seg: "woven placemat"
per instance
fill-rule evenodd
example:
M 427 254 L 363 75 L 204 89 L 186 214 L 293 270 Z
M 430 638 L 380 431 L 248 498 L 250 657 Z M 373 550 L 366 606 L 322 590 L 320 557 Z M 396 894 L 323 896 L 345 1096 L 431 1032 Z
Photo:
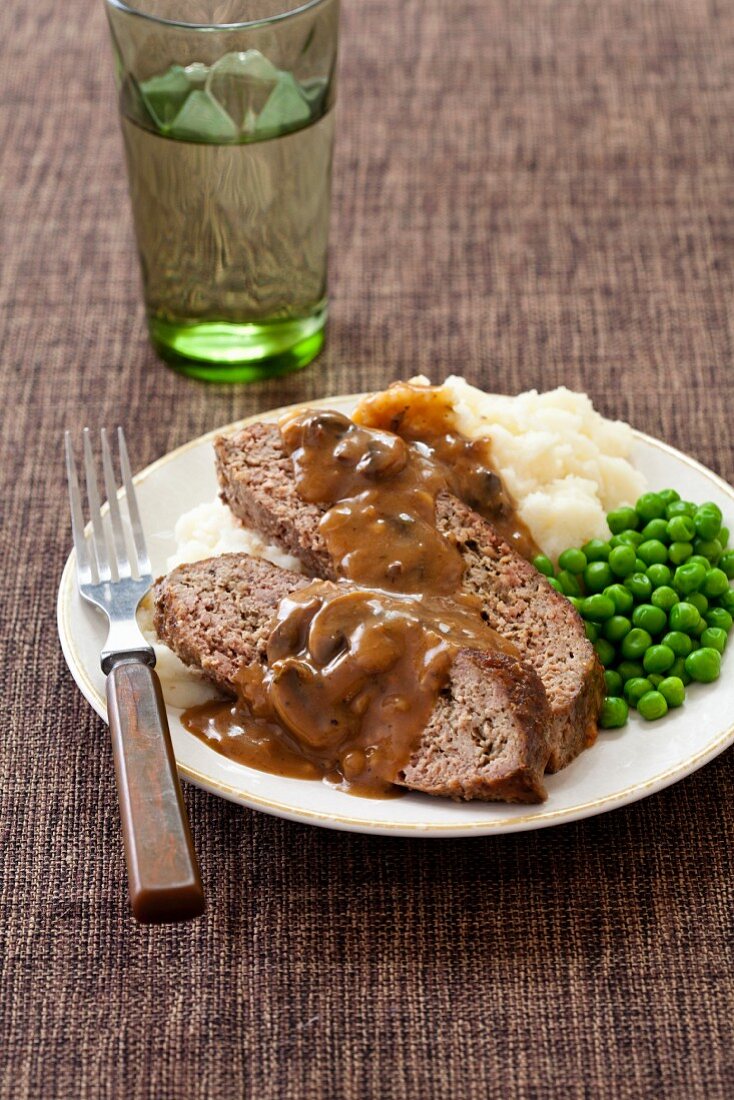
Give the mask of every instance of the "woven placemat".
M 54 595 L 69 542 L 60 448 L 63 427 L 124 422 L 138 467 L 204 430 L 275 404 L 372 387 L 421 370 L 438 380 L 451 370 L 499 391 L 564 383 L 588 390 L 599 407 L 681 447 L 731 480 L 733 240 L 734 6 L 719 0 L 524 0 L 345 0 L 333 222 L 332 312 L 327 349 L 310 369 L 280 382 L 248 388 L 208 387 L 179 378 L 158 363 L 146 343 L 102 5 L 73 0 L 50 6 L 13 1 L 0 7 L 3 226 L 0 403 L 2 414 L 2 688 L 0 1093 L 5 1100 L 175 1100 L 498 1097 L 514 1100 L 732 1097 L 733 792 L 731 752 L 673 789 L 603 818 L 539 833 L 463 841 L 386 840 L 318 831 L 249 812 L 189 787 L 185 793 L 210 901 L 207 917 L 190 926 L 141 929 L 130 918 L 107 731 L 78 694 L 61 660 L 54 624 Z

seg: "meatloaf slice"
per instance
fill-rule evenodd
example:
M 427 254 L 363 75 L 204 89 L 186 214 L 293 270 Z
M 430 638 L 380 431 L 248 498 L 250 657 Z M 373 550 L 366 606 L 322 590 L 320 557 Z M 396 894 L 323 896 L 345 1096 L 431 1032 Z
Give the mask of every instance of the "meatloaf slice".
M 441 493 L 437 500 L 437 524 L 442 533 L 457 545 L 465 560 L 465 587 L 481 596 L 489 625 L 518 645 L 522 658 L 538 672 L 550 703 L 550 720 L 547 732 L 549 772 L 560 770 L 596 739 L 598 717 L 604 692 L 603 672 L 576 611 L 566 598 L 555 592 L 544 577 L 500 538 L 490 525 L 450 493 Z M 296 488 L 291 464 L 276 424 L 258 423 L 215 441 L 217 468 L 222 498 L 245 525 L 253 528 L 301 560 L 309 574 L 333 580 L 337 572 L 317 526 L 325 508 L 302 500 Z
M 605 692 L 603 669 L 585 633 L 583 622 L 571 603 L 553 589 L 533 565 L 514 552 L 492 527 L 461 501 L 447 493 L 441 493 L 436 501 L 437 525 L 444 535 L 457 545 L 464 562 L 464 587 L 480 597 L 489 623 L 499 634 L 513 641 L 522 657 L 538 674 L 544 686 L 550 707 L 550 723 L 547 733 L 549 748 L 548 770 L 556 773 L 596 740 L 598 720 Z
M 294 572 L 279 568 L 264 560 L 233 552 L 191 564 L 180 565 L 165 577 L 158 580 L 153 590 L 154 626 L 159 638 L 171 648 L 186 665 L 198 668 L 223 691 L 232 692 L 237 672 L 242 667 L 264 659 L 272 622 L 282 599 L 311 583 L 311 579 Z
M 507 654 L 462 650 L 456 654 L 448 685 L 439 696 L 419 746 L 396 782 L 413 790 L 457 799 L 537 803 L 545 798 L 542 775 L 547 752 L 544 731 L 548 719 L 546 695 L 535 672 Z M 229 554 L 177 568 L 154 587 L 154 622 L 159 637 L 188 665 L 201 669 L 220 689 L 233 693 L 235 676 L 242 666 L 263 659 L 275 612 L 281 598 L 310 583 L 309 579 L 244 554 Z

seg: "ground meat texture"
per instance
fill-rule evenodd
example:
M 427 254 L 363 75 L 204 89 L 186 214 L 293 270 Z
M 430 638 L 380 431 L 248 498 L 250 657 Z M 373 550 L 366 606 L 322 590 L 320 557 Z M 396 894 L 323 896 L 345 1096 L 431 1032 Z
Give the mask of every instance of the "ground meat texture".
M 458 799 L 536 803 L 546 798 L 542 778 L 547 752 L 544 731 L 548 721 L 547 699 L 536 672 L 507 654 L 460 650 L 453 663 L 447 686 L 439 695 L 416 752 L 396 780 L 398 784 L 419 792 Z M 202 670 L 220 689 L 232 693 L 237 670 L 263 658 L 278 603 L 285 596 L 309 583 L 308 578 L 243 554 L 230 554 L 180 567 L 156 583 L 154 590 L 154 622 L 159 637 L 188 665 Z
M 585 633 L 582 621 L 567 599 L 553 590 L 543 577 L 501 539 L 490 525 L 450 493 L 439 493 L 436 504 L 436 520 L 440 531 L 457 545 L 465 561 L 465 587 L 481 597 L 488 624 L 518 645 L 522 659 L 539 674 L 551 711 L 546 731 L 548 771 L 556 771 L 565 766 L 596 739 L 598 718 L 604 693 L 603 670 Z M 311 575 L 332 580 L 338 575 L 317 527 L 325 508 L 302 500 L 295 487 L 291 461 L 283 447 L 278 426 L 261 422 L 215 441 L 218 476 L 222 498 L 241 521 L 298 558 Z

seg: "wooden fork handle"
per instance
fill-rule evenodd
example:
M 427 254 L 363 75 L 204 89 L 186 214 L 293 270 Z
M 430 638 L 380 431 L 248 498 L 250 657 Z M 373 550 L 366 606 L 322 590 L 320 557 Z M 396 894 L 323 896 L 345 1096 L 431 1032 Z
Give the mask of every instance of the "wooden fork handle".
M 130 900 L 135 917 L 142 923 L 158 923 L 184 920 L 199 916 L 205 910 L 205 899 L 175 764 L 164 703 L 158 678 L 154 669 L 134 658 L 122 658 L 112 668 L 107 677 L 108 717 L 112 741 L 128 872 Z

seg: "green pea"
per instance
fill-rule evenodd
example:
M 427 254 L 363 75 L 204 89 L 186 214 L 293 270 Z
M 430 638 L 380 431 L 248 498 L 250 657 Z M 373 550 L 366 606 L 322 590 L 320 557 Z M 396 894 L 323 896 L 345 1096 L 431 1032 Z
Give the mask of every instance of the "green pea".
M 613 601 L 616 613 L 625 614 L 632 609 L 634 602 L 634 598 L 631 592 L 622 584 L 617 583 L 606 587 L 602 593 Z
M 662 609 L 666 614 L 679 601 L 679 597 L 672 587 L 663 585 L 653 591 L 651 598 L 651 602 L 654 607 Z
M 723 593 L 719 598 L 719 605 L 730 613 L 734 613 L 734 588 L 730 588 L 727 592 Z
M 669 546 L 668 551 L 669 560 L 675 565 L 679 565 L 687 561 L 693 553 L 693 545 L 689 542 L 674 542 Z
M 729 584 L 726 573 L 720 568 L 713 568 L 705 576 L 701 589 L 702 593 L 708 598 L 714 598 L 718 597 L 728 590 Z
M 617 671 L 625 683 L 631 679 L 644 677 L 644 671 L 641 662 L 633 660 L 623 660 L 617 667 Z
M 664 678 L 662 674 L 656 673 L 648 673 L 648 678 L 652 686 L 653 690 L 657 689 L 660 684 Z
M 691 603 L 698 611 L 702 617 L 708 609 L 708 599 L 700 592 L 693 592 L 687 596 L 687 602 Z
M 687 560 L 686 564 L 690 565 L 697 564 L 701 565 L 707 573 L 712 568 L 711 564 L 708 559 L 700 555 L 694 554 Z
M 614 646 L 604 638 L 600 637 L 594 644 L 594 649 L 600 662 L 605 668 L 611 666 L 615 663 L 617 654 Z
M 552 562 L 546 555 L 540 554 L 533 558 L 532 563 L 539 572 L 549 578 L 553 577 L 555 570 Z
M 641 532 L 642 537 L 642 541 L 651 540 L 658 540 L 664 543 L 668 543 L 670 539 L 668 532 L 668 521 L 663 518 L 658 518 L 650 521 L 644 526 Z
M 629 705 L 635 707 L 641 697 L 653 688 L 653 686 L 648 678 L 644 677 L 634 677 L 623 683 L 623 693 Z
M 713 565 L 717 565 L 723 551 L 722 544 L 715 538 L 710 540 L 698 539 L 694 541 L 694 552 L 703 556 Z
M 695 606 L 687 601 L 682 601 L 672 607 L 669 614 L 669 623 L 671 630 L 678 631 L 690 634 L 700 621 L 701 615 Z
M 683 683 L 685 686 L 691 682 L 691 678 L 685 670 L 685 657 L 677 657 L 675 662 L 669 671 L 669 675 L 678 677 Z
M 734 550 L 725 550 L 722 554 L 719 560 L 719 567 L 725 574 L 730 581 L 734 576 Z
M 567 598 L 574 608 L 580 613 L 582 602 L 583 604 L 583 597 L 568 596 Z
M 648 721 L 656 720 L 662 717 L 667 713 L 668 705 L 663 695 L 658 690 L 652 690 L 643 695 L 638 702 L 637 708 L 641 716 Z
M 679 500 L 668 504 L 666 508 L 666 515 L 669 520 L 677 515 L 686 515 L 693 517 L 696 511 L 696 505 L 691 502 Z
M 635 563 L 635 572 L 640 573 L 645 573 L 648 567 L 648 563 L 644 561 L 638 557 Z
M 664 516 L 666 511 L 666 503 L 657 493 L 649 492 L 642 495 L 636 502 L 635 509 L 639 518 L 645 522 Z
M 598 539 L 592 539 L 583 545 L 582 550 L 586 557 L 588 562 L 604 561 L 608 560 L 610 549 L 609 542 Z
M 606 694 L 609 696 L 617 696 L 622 694 L 623 688 L 623 682 L 621 677 L 617 671 L 609 669 L 604 672 L 604 677 L 606 688 Z
M 664 564 L 668 558 L 668 549 L 662 542 L 656 539 L 652 539 L 644 542 L 638 547 L 637 552 L 638 557 L 649 566 L 655 563 L 659 563 Z
M 662 644 L 668 646 L 676 656 L 685 658 L 691 651 L 693 644 L 689 635 L 680 631 L 670 631 L 664 635 L 661 640 Z
M 632 594 L 638 600 L 645 601 L 649 599 L 652 593 L 653 587 L 652 583 L 648 576 L 643 572 L 637 572 L 625 579 L 624 585 Z
M 685 515 L 678 515 L 667 521 L 667 530 L 670 543 L 680 542 L 687 543 L 692 541 L 696 534 L 696 528 L 692 517 Z
M 599 721 L 599 725 L 604 729 L 620 728 L 626 724 L 628 717 L 628 706 L 624 699 L 618 696 L 607 696 L 603 702 L 602 709 Z
M 634 627 L 641 628 L 646 631 L 651 635 L 661 634 L 667 626 L 667 617 L 665 613 L 662 609 L 651 604 L 642 604 L 635 608 L 632 617 L 632 622 Z
M 715 681 L 720 676 L 721 654 L 714 647 L 703 647 L 689 654 L 685 661 L 685 667 L 692 680 L 701 683 L 707 683 Z
M 558 574 L 557 581 L 560 586 L 560 590 L 567 596 L 581 597 L 582 591 L 578 581 L 576 577 L 566 569 L 562 569 Z
M 601 632 L 604 638 L 613 643 L 619 642 L 628 634 L 632 627 L 632 624 L 627 616 L 615 615 L 605 622 L 602 627 Z
M 610 546 L 615 545 L 629 545 L 636 548 L 643 541 L 643 537 L 640 532 L 632 530 L 627 530 L 615 535 L 610 541 Z
M 650 646 L 645 653 L 643 657 L 643 667 L 647 673 L 663 673 L 670 669 L 675 662 L 676 656 L 672 650 L 667 646 L 662 644 Z
M 730 536 L 730 532 L 728 527 L 722 527 L 718 535 L 718 539 L 723 549 L 728 546 Z
M 563 591 L 559 581 L 553 577 L 548 577 L 548 582 L 554 590 L 563 595 Z
M 685 595 L 689 594 L 699 589 L 705 578 L 706 573 L 703 567 L 699 563 L 692 564 L 683 564 L 677 568 L 673 577 L 673 586 L 678 593 Z
M 726 631 L 720 628 L 714 627 L 708 627 L 703 632 L 700 638 L 701 643 L 703 647 L 709 647 L 715 649 L 720 653 L 724 652 L 728 640 Z
M 586 555 L 579 549 L 571 548 L 564 551 L 559 557 L 558 562 L 561 569 L 565 570 L 574 575 L 582 573 L 586 567 L 587 563 Z
M 585 584 L 588 592 L 593 593 L 601 593 L 605 587 L 609 585 L 613 582 L 614 578 L 611 568 L 607 562 L 599 561 L 588 564 L 583 575 Z
M 663 502 L 667 506 L 674 502 L 680 501 L 680 495 L 676 490 L 668 488 L 668 489 L 659 490 L 658 495 Z
M 636 529 L 639 525 L 638 515 L 634 508 L 628 507 L 621 507 L 608 513 L 607 518 L 607 522 L 610 530 L 613 534 L 617 534 L 628 529 Z
M 584 623 L 585 631 L 587 638 L 590 642 L 595 643 L 599 636 L 599 630 L 596 624 L 588 621 Z
M 702 586 L 706 572 L 702 565 L 697 561 L 692 562 L 694 563 L 689 562 L 679 565 L 677 570 L 672 576 L 672 583 L 678 592 L 693 592 Z
M 699 537 L 705 540 L 712 540 L 717 536 L 721 528 L 722 518 L 720 509 L 717 506 L 709 504 L 704 504 L 699 507 L 696 512 L 694 518 L 695 527 Z
M 715 607 L 707 610 L 704 614 L 704 619 L 707 626 L 723 629 L 727 635 L 731 628 L 734 621 L 731 613 L 723 607 Z
M 655 589 L 663 585 L 668 585 L 672 577 L 672 573 L 670 569 L 667 565 L 660 563 L 654 563 L 648 567 L 645 571 L 652 583 Z
M 621 643 L 620 650 L 623 657 L 629 660 L 637 660 L 643 658 L 645 653 L 652 643 L 652 638 L 648 631 L 642 628 L 633 628 L 624 638 Z
M 611 550 L 608 564 L 614 574 L 619 577 L 625 577 L 631 575 L 635 570 L 636 555 L 635 550 L 632 546 L 626 545 L 620 545 Z
M 685 685 L 679 677 L 671 675 L 661 681 L 657 689 L 664 698 L 669 708 L 673 708 L 680 707 L 685 700 Z
M 583 617 L 597 623 L 612 618 L 615 612 L 615 608 L 612 600 L 600 593 L 597 593 L 586 597 L 583 602 L 581 612 Z

